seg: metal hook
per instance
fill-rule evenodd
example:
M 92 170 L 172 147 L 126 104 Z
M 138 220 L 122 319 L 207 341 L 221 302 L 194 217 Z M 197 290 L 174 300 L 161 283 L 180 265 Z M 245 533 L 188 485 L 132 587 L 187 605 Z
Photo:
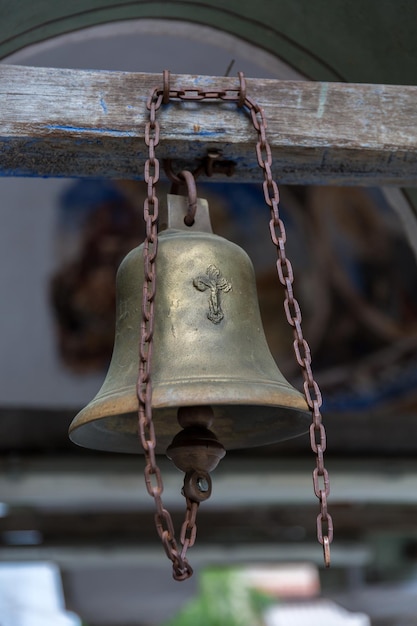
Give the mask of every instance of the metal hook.
M 188 226 L 192 226 L 194 224 L 197 207 L 197 194 L 195 178 L 195 174 L 187 170 L 183 170 L 177 176 L 172 169 L 172 164 L 170 159 L 164 159 L 163 164 L 165 172 L 170 180 L 172 180 L 171 193 L 175 194 L 179 194 L 179 188 L 185 185 L 187 187 L 188 203 L 188 209 L 187 214 L 184 219 L 184 223 Z
M 192 226 L 194 224 L 197 207 L 197 193 L 195 179 L 192 173 L 188 170 L 184 170 L 180 173 L 180 177 L 184 180 L 187 187 L 188 199 L 188 209 L 187 214 L 184 219 L 184 223 L 188 226 Z
M 240 109 L 245 103 L 246 97 L 246 81 L 244 75 L 244 73 L 240 71 L 238 74 L 240 87 L 239 94 L 239 99 L 237 105 Z
M 168 70 L 163 70 L 163 96 L 162 103 L 164 104 L 168 104 L 170 99 L 170 71 Z

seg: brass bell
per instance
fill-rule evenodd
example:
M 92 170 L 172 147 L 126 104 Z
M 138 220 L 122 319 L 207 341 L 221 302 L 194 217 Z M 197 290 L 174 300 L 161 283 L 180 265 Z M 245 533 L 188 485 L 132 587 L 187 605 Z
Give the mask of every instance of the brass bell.
M 210 430 L 226 449 L 247 448 L 276 442 L 294 437 L 308 431 L 310 416 L 304 396 L 292 387 L 281 374 L 269 350 L 262 326 L 257 298 L 253 266 L 247 254 L 237 245 L 212 233 L 206 200 L 199 199 L 194 226 L 185 226 L 184 221 L 187 205 L 186 197 L 170 195 L 168 199 L 168 213 L 161 227 L 156 265 L 158 278 L 155 306 L 154 345 L 152 367 L 152 405 L 158 452 L 163 454 L 180 429 L 176 414 L 180 407 L 212 407 Z M 142 451 L 138 439 L 138 403 L 136 391 L 143 277 L 143 245 L 129 252 L 120 267 L 117 276 L 117 301 L 115 345 L 109 371 L 102 387 L 96 396 L 75 418 L 70 427 L 70 440 L 82 446 L 105 451 L 136 453 Z

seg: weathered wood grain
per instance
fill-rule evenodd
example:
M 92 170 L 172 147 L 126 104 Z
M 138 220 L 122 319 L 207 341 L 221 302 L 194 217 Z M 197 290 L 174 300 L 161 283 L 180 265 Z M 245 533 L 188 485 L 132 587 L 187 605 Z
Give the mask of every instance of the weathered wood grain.
M 147 115 L 146 102 L 150 89 L 162 84 L 162 75 L 151 74 L 36 68 L 0 65 L 0 174 L 6 176 L 93 176 L 141 179 L 146 152 L 143 137 Z M 263 106 L 268 120 L 268 135 L 274 159 L 274 174 L 279 182 L 299 184 L 417 185 L 417 87 L 406 86 L 324 83 L 247 79 L 249 95 Z M 197 160 L 205 156 L 207 149 L 221 150 L 224 158 L 234 160 L 237 166 L 234 181 L 259 180 L 261 176 L 254 150 L 256 134 L 247 115 L 231 103 L 172 103 L 160 110 L 161 140 L 156 156 L 175 160 L 174 167 L 195 167 Z M 237 87 L 238 79 L 181 75 L 172 75 L 172 87 L 213 89 Z

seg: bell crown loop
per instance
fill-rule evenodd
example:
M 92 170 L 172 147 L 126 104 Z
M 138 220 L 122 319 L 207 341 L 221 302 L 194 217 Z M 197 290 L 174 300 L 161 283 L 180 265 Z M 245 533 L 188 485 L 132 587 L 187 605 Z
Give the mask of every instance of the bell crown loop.
M 159 225 L 160 237 L 164 231 L 173 229 L 188 232 L 198 232 L 213 233 L 210 216 L 208 203 L 206 199 L 196 198 L 196 211 L 195 211 L 192 224 L 187 224 L 186 219 L 188 214 L 189 200 L 184 196 L 172 194 L 168 194 L 166 204 L 161 204 L 159 212 Z

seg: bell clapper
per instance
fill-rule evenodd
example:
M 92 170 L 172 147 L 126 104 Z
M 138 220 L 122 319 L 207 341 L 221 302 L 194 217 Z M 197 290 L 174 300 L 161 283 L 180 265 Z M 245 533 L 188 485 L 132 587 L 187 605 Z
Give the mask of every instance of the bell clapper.
M 179 407 L 177 417 L 179 424 L 184 428 L 174 438 L 167 450 L 167 456 L 172 460 L 176 467 L 185 473 L 184 484 L 182 493 L 188 499 L 194 502 L 203 502 L 210 497 L 212 490 L 212 484 L 210 474 L 217 466 L 219 462 L 225 455 L 226 451 L 213 432 L 208 429 L 213 420 L 213 409 L 209 406 Z

